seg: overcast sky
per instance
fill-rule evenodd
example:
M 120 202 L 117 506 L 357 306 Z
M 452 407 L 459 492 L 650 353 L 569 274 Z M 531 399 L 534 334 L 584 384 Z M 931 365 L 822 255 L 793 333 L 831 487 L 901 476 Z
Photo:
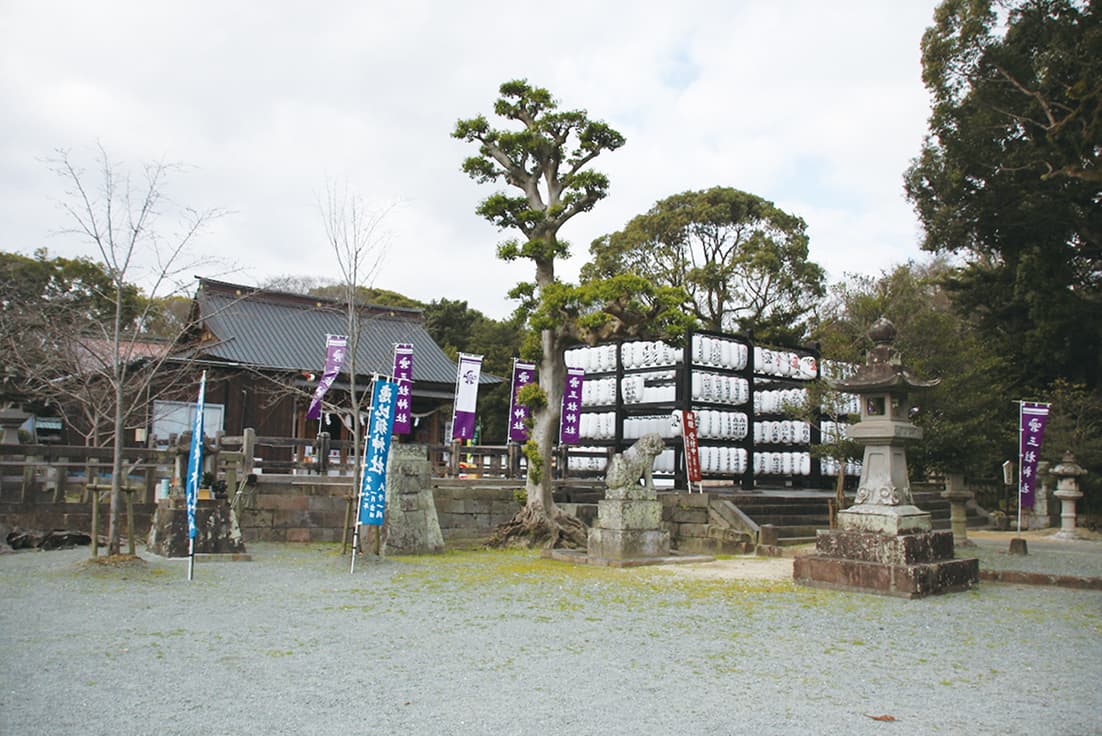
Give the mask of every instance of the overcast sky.
M 627 145 L 595 162 L 611 179 L 610 197 L 563 229 L 574 255 L 559 274 L 573 281 L 594 237 L 614 231 L 667 195 L 725 185 L 760 195 L 808 222 L 812 259 L 826 268 L 832 282 L 849 272 L 875 274 L 919 255 L 920 229 L 902 191 L 902 172 L 920 148 L 930 104 L 921 82 L 920 38 L 932 19 L 934 0 L 750 0 L 545 3 L 343 0 L 329 2 L 0 0 L 0 250 L 24 252 L 47 246 L 53 255 L 93 255 L 87 243 L 54 233 L 67 224 L 57 204 L 67 190 L 45 162 L 56 148 L 70 148 L 74 159 L 91 169 L 97 141 L 121 164 L 134 168 L 154 159 L 187 164 L 164 188 L 173 200 L 198 209 L 217 207 L 232 211 L 204 231 L 194 250 L 223 260 L 201 274 L 252 285 L 285 273 L 337 278 L 337 261 L 327 245 L 317 199 L 330 181 L 345 184 L 377 208 L 398 205 L 384 218 L 391 242 L 375 285 L 423 300 L 460 299 L 496 318 L 509 313 L 508 288 L 533 276 L 529 263 L 500 263 L 494 247 L 505 236 L 473 213 L 490 188 L 477 185 L 459 170 L 474 147 L 449 137 L 457 119 L 490 113 L 501 82 L 519 77 L 549 89 L 566 109 L 582 108 L 625 134 Z

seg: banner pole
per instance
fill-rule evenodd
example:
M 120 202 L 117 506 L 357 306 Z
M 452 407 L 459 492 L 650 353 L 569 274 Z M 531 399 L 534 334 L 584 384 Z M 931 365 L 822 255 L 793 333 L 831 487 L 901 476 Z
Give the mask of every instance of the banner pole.
M 359 531 L 360 527 L 359 520 L 359 504 L 357 504 L 357 515 L 356 522 L 354 526 L 354 530 L 351 555 L 351 559 L 350 574 L 354 574 L 357 552 L 359 544 Z
M 193 581 L 194 565 L 194 538 L 189 537 L 189 543 L 187 579 L 189 581 Z
M 1019 412 L 1019 453 L 1017 495 L 1017 534 L 1021 534 L 1022 508 L 1022 493 L 1023 487 L 1022 466 L 1023 462 L 1022 453 L 1022 438 L 1023 434 L 1022 417 L 1024 402 L 1018 400 Z
M 367 433 L 361 431 L 363 444 L 363 452 L 360 462 L 360 469 L 359 486 L 357 490 L 357 498 L 351 558 L 350 574 L 354 573 L 356 560 L 360 541 L 361 514 L 363 501 L 364 479 L 368 446 Z M 379 374 L 373 374 L 370 388 L 367 394 L 373 398 L 367 409 L 367 414 L 369 418 L 374 408 L 374 384 L 380 378 Z

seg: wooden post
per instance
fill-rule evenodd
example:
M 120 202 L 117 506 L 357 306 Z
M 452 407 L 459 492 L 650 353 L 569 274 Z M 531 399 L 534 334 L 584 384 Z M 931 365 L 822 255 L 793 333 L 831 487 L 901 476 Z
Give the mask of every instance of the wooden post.
M 242 467 L 246 476 L 251 475 L 253 470 L 252 463 L 252 459 L 257 455 L 257 431 L 253 430 L 251 426 L 247 426 L 241 434 L 241 461 Z
M 36 464 L 40 459 L 36 456 L 23 456 L 23 468 L 20 503 L 26 503 L 28 496 L 35 501 L 35 468 Z
M 53 503 L 58 504 L 65 502 L 65 496 L 67 476 L 67 469 L 65 464 L 68 458 L 57 458 L 57 464 L 47 468 L 47 476 L 54 475 L 56 480 L 56 484 L 53 496 Z
M 91 555 L 93 558 L 98 557 L 98 517 L 99 495 L 93 484 L 85 482 L 85 494 L 90 492 L 92 505 L 91 512 Z
M 136 556 L 136 545 L 134 515 L 134 502 L 133 498 L 135 490 L 129 487 L 125 487 L 126 496 L 127 518 L 127 529 L 129 552 L 130 556 Z
M 89 500 L 88 495 L 90 492 L 94 493 L 94 487 L 98 479 L 98 459 L 94 458 L 88 458 L 85 465 L 85 485 L 82 494 L 81 502 L 86 504 Z
M 316 446 L 316 466 L 318 474 L 324 476 L 328 476 L 329 466 L 330 440 L 330 433 L 326 432 L 322 432 L 318 434 Z
M 346 499 L 347 503 L 342 532 L 342 543 L 341 552 L 342 556 L 348 551 L 348 532 L 351 524 L 353 503 L 355 503 L 355 495 L 349 495 Z

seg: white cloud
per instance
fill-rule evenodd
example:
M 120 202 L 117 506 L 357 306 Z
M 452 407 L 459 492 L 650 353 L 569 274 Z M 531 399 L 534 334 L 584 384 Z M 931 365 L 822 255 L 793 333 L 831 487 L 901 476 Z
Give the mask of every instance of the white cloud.
M 315 200 L 328 181 L 342 181 L 375 203 L 404 202 L 386 221 L 395 237 L 377 285 L 423 299 L 460 298 L 496 317 L 511 310 L 504 294 L 530 269 L 497 261 L 494 246 L 505 236 L 473 214 L 478 199 L 491 190 L 475 185 L 458 170 L 470 148 L 448 137 L 457 119 L 490 112 L 500 82 L 520 76 L 551 90 L 567 108 L 584 108 L 626 134 L 628 145 L 596 162 L 613 180 L 610 198 L 565 228 L 575 256 L 561 273 L 574 276 L 592 241 L 674 192 L 729 185 L 764 196 L 808 221 L 813 255 L 836 278 L 846 271 L 876 272 L 918 254 L 915 219 L 901 195 L 901 174 L 920 144 L 928 106 L 920 80 L 919 42 L 936 0 L 819 2 L 813 0 L 592 3 L 572 9 L 476 2 L 196 2 L 171 5 L 136 1 L 14 0 L 0 7 L 0 103 L 9 118 L 0 148 L 0 248 L 27 252 L 43 244 L 66 256 L 88 251 L 78 242 L 45 236 L 62 225 L 53 202 L 64 190 L 41 161 L 59 146 L 86 152 L 98 139 L 115 159 L 135 165 L 151 158 L 185 162 L 194 168 L 170 181 L 170 195 L 194 207 L 220 206 L 235 212 L 207 231 L 201 247 L 242 265 L 242 281 L 295 272 L 336 277 Z

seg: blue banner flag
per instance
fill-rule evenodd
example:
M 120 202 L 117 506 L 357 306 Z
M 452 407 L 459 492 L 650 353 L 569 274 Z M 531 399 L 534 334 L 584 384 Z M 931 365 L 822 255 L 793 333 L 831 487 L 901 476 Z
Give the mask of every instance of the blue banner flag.
M 379 526 L 383 525 L 386 496 L 386 473 L 397 398 L 397 386 L 395 381 L 375 378 L 365 440 L 364 461 L 360 492 L 359 524 Z
M 186 483 L 186 499 L 188 534 L 190 539 L 196 539 L 197 529 L 195 518 L 198 491 L 202 473 L 203 461 L 203 454 L 205 386 L 205 370 L 201 378 L 193 422 Z

